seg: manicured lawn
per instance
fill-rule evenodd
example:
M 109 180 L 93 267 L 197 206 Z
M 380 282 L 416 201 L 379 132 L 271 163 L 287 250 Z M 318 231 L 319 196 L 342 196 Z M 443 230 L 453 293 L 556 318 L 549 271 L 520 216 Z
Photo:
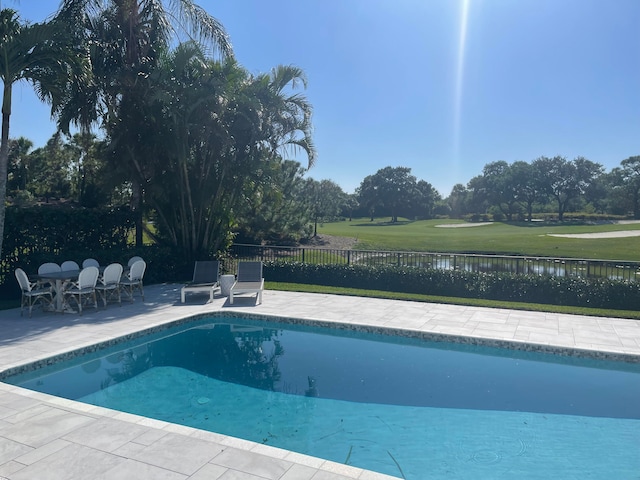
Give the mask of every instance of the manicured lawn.
M 458 228 L 442 228 L 437 226 L 449 223 L 467 223 L 448 220 L 408 221 L 401 221 L 395 224 L 388 223 L 388 218 L 371 221 L 366 218 L 322 224 L 317 231 L 323 234 L 356 238 L 358 242 L 355 249 L 421 251 L 438 252 L 480 253 L 598 259 L 609 259 L 633 261 L 640 261 L 640 237 L 583 239 L 552 237 L 547 234 L 569 234 L 603 232 L 630 230 L 640 230 L 640 224 L 566 225 L 536 223 L 528 224 L 518 224 L 494 223 L 487 225 Z

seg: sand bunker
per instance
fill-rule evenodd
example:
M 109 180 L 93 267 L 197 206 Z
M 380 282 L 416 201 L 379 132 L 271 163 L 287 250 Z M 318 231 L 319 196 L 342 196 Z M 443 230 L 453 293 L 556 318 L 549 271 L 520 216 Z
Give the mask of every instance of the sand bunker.
M 435 227 L 440 228 L 455 228 L 474 227 L 479 226 L 490 225 L 494 222 L 480 222 L 476 223 L 471 223 L 449 224 L 445 224 L 435 225 Z
M 603 232 L 595 233 L 573 234 L 547 234 L 548 236 L 570 238 L 596 239 L 607 238 L 612 238 L 635 237 L 640 236 L 640 230 L 628 230 L 624 231 L 619 231 Z

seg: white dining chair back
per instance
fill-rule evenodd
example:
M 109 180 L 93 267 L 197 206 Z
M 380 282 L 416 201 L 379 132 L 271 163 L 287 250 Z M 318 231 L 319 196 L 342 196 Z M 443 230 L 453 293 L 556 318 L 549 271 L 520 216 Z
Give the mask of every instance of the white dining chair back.
M 41 264 L 38 269 L 38 275 L 41 275 L 51 273 L 56 273 L 61 271 L 61 267 L 56 263 L 50 262 L 46 262 L 48 263 Z M 51 287 L 55 283 L 50 280 L 42 279 L 37 279 L 37 286 L 41 288 L 47 287 Z
M 90 289 L 95 288 L 97 281 L 99 273 L 99 269 L 94 266 L 89 266 L 81 270 L 78 277 L 77 285 L 79 289 Z
M 117 300 L 121 306 L 120 285 L 123 270 L 123 266 L 118 263 L 112 263 L 106 267 L 95 288 L 102 298 L 105 309 L 106 308 L 108 300 L 111 299 Z
M 61 266 L 56 263 L 50 262 L 49 262 L 41 264 L 38 268 L 38 274 L 45 274 L 49 273 L 60 272 L 61 270 Z
M 91 300 L 95 308 L 97 308 L 96 285 L 99 273 L 99 269 L 94 266 L 89 266 L 80 271 L 77 282 L 74 283 L 64 290 L 65 301 L 68 297 L 75 301 L 78 307 L 80 315 L 82 313 L 83 301 Z
M 53 301 L 53 295 L 50 287 L 40 287 L 35 283 L 30 282 L 26 273 L 20 268 L 15 269 L 15 275 L 20 287 L 22 295 L 21 298 L 21 317 L 23 313 L 24 306 L 28 306 L 29 312 L 29 317 L 31 317 L 33 306 L 39 302 L 50 305 Z
M 15 274 L 20 287 L 23 292 L 30 292 L 32 289 L 32 285 L 28 278 L 27 274 L 20 268 L 15 269 Z
M 82 267 L 85 268 L 89 266 L 94 266 L 99 268 L 100 264 L 99 263 L 96 259 L 90 258 L 86 258 L 82 263 Z
M 73 261 L 66 261 L 61 264 L 61 270 L 64 271 L 80 270 L 80 267 L 77 262 Z
M 101 279 L 101 283 L 105 285 L 117 284 L 120 280 L 123 270 L 123 266 L 118 263 L 112 263 L 106 267 L 104 271 Z
M 130 267 L 136 262 L 138 261 L 142 261 L 143 260 L 142 257 L 138 256 L 132 256 L 128 261 L 128 262 L 127 266 Z
M 139 260 L 131 265 L 129 274 L 128 276 L 130 280 L 135 281 L 142 281 L 146 267 L 146 263 L 142 260 Z
M 125 294 L 127 295 L 131 302 L 133 302 L 133 295 L 135 290 L 139 290 L 143 301 L 144 301 L 143 278 L 146 268 L 146 262 L 143 260 L 138 260 L 131 265 L 128 274 L 121 280 L 120 284 Z

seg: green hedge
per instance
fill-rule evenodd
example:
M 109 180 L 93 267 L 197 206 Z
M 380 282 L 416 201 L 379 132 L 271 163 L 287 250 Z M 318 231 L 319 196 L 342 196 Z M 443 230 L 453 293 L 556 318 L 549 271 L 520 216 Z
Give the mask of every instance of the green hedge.
M 635 282 L 536 275 L 523 275 L 508 273 L 483 273 L 391 266 L 323 265 L 277 262 L 266 262 L 265 267 L 265 279 L 269 281 L 311 284 L 444 296 L 574 306 L 627 310 L 640 310 L 640 284 Z
M 145 282 L 152 283 L 183 281 L 191 277 L 194 264 L 187 265 L 182 255 L 167 248 L 152 246 L 137 248 L 131 245 L 134 228 L 134 216 L 128 208 L 101 209 L 67 208 L 41 206 L 26 208 L 8 207 L 6 211 L 5 227 L 0 268 L 0 295 L 3 299 L 20 298 L 20 293 L 14 274 L 15 269 L 19 267 L 23 269 L 29 274 L 35 273 L 39 265 L 46 262 L 54 262 L 61 263 L 66 260 L 73 260 L 80 264 L 86 257 L 96 258 L 102 266 L 112 262 L 127 263 L 128 259 L 135 255 L 143 257 L 147 263 Z
M 16 255 L 25 251 L 58 252 L 56 251 L 78 248 L 104 249 L 117 248 L 126 248 L 134 228 L 134 218 L 132 212 L 127 208 L 101 209 L 34 207 L 26 208 L 8 207 L 6 211 L 3 246 L 3 256 Z

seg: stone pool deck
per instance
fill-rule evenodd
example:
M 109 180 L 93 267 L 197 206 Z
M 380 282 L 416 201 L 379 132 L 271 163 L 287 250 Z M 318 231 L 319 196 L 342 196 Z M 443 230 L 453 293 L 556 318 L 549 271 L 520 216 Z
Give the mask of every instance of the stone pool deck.
M 74 402 L 0 383 L 0 479 L 135 479 L 308 480 L 380 480 L 392 477 L 222 435 Z M 111 305 L 106 309 L 88 310 L 83 315 L 34 312 L 33 318 L 21 317 L 18 309 L 0 311 L 0 371 L 188 316 L 221 310 L 411 330 L 592 351 L 596 357 L 605 352 L 640 358 L 640 321 L 530 312 L 304 293 L 265 291 L 263 305 L 255 305 L 255 296 L 239 296 L 232 307 L 225 298 L 216 298 L 212 304 L 204 304 L 206 296 L 190 296 L 186 304 L 180 304 L 179 285 L 153 285 L 145 288 L 145 303 L 138 298 L 133 304 Z

